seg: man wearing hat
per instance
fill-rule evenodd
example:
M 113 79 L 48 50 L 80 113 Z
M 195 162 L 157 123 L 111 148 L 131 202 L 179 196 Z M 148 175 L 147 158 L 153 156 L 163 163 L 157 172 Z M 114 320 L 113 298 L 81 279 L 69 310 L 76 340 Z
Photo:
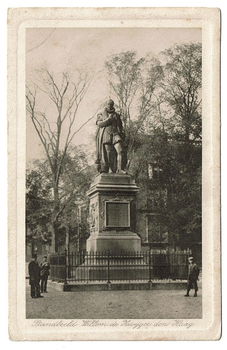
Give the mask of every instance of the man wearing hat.
M 46 294 L 47 292 L 47 282 L 49 274 L 50 266 L 49 262 L 47 260 L 47 256 L 44 256 L 43 259 L 42 263 L 40 264 L 40 268 L 41 284 L 41 293 L 45 292 Z
M 198 297 L 197 296 L 198 287 L 197 282 L 199 274 L 199 269 L 196 263 L 194 263 L 194 259 L 191 255 L 188 259 L 189 264 L 188 267 L 188 279 L 187 288 L 187 292 L 185 296 L 185 297 L 189 297 L 189 293 L 191 289 L 193 289 L 195 290 L 194 297 Z
M 29 281 L 31 288 L 31 297 L 33 298 L 37 298 L 42 297 L 40 294 L 40 268 L 37 259 L 37 254 L 34 254 L 31 261 L 28 266 L 29 276 Z

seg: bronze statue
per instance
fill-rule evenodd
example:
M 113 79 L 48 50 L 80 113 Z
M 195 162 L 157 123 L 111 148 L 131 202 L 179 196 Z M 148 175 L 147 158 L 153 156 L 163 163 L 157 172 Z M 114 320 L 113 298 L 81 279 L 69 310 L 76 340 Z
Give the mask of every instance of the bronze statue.
M 98 114 L 96 123 L 98 127 L 97 129 L 96 138 L 97 160 L 96 159 L 97 168 L 100 173 L 117 173 L 124 174 L 126 173 L 125 169 L 126 159 L 124 143 L 124 132 L 122 122 L 119 114 L 115 111 L 114 104 L 114 100 L 109 100 L 107 104 L 102 113 Z

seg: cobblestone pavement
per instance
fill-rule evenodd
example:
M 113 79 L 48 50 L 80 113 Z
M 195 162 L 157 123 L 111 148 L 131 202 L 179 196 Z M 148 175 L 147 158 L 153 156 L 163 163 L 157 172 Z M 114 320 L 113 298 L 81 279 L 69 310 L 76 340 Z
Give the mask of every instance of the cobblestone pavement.
M 202 298 L 200 289 L 197 299 L 192 296 L 188 298 L 184 297 L 185 290 L 155 290 L 147 291 L 143 290 L 139 291 L 103 291 L 81 292 L 67 292 L 57 291 L 49 285 L 48 293 L 44 293 L 44 298 L 32 299 L 30 296 L 30 289 L 27 282 L 26 291 L 27 318 L 32 318 L 72 319 L 137 319 L 160 319 L 164 318 L 175 319 L 190 319 L 202 317 Z

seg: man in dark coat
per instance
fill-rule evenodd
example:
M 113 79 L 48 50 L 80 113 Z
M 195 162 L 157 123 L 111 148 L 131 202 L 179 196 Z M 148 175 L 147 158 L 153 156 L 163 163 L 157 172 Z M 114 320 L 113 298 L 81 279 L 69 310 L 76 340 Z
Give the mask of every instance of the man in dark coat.
M 47 256 L 44 256 L 43 259 L 42 263 L 40 264 L 40 268 L 41 284 L 41 293 L 45 292 L 46 294 L 47 292 L 47 282 L 49 274 L 50 266 L 49 262 L 47 260 Z
M 40 294 L 40 268 L 37 260 L 37 256 L 38 255 L 34 254 L 32 260 L 29 264 L 28 266 L 29 274 L 29 281 L 31 288 L 31 297 L 33 298 L 37 298 L 42 297 Z
M 194 297 L 198 297 L 197 296 L 198 287 L 197 282 L 199 274 L 199 269 L 196 263 L 194 263 L 194 259 L 192 256 L 188 258 L 189 263 L 188 268 L 188 279 L 187 288 L 187 292 L 185 296 L 188 297 L 189 297 L 189 293 L 191 289 L 193 289 L 195 290 Z

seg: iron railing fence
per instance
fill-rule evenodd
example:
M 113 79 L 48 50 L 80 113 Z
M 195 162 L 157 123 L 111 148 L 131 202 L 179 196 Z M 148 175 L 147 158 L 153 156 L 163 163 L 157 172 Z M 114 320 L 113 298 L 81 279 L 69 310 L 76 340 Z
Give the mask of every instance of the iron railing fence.
M 190 254 L 190 250 L 179 250 L 175 251 L 163 250 L 156 250 L 154 251 L 126 252 L 115 254 L 108 252 L 69 252 L 65 251 L 65 254 L 54 254 L 50 256 L 50 279 L 57 281 L 87 283 L 91 281 L 107 282 L 118 281 L 147 281 L 167 279 L 178 280 L 183 280 L 187 279 L 188 269 L 188 258 Z

